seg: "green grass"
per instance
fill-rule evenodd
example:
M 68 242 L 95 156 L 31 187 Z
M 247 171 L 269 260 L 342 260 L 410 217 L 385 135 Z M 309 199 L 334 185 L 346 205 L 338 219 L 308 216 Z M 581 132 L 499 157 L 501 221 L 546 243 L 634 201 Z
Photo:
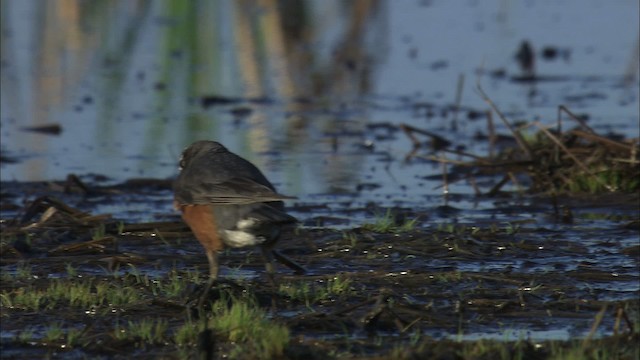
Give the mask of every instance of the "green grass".
M 172 270 L 169 274 L 169 278 L 165 280 L 160 283 L 160 287 L 163 294 L 171 298 L 176 298 L 181 296 L 186 290 L 188 284 L 192 283 L 192 281 L 185 279 L 176 272 Z M 186 277 L 189 278 L 190 274 Z
M 366 223 L 362 225 L 362 228 L 368 230 L 378 233 L 400 233 L 407 232 L 412 230 L 416 227 L 417 223 L 417 219 L 405 220 L 403 224 L 398 224 L 395 215 L 391 209 L 387 209 L 385 214 L 376 218 L 374 223 Z
M 120 221 L 117 224 L 117 234 L 120 235 L 124 235 L 124 232 L 125 226 L 124 222 Z
M 65 337 L 65 345 L 69 347 L 84 346 L 87 342 L 83 337 L 83 331 L 79 329 L 73 328 L 69 328 L 71 329 L 67 329 Z
M 183 296 L 189 284 L 198 279 L 198 271 L 181 272 L 173 271 L 169 272 L 168 277 L 160 279 L 151 279 L 132 265 L 128 273 L 115 278 L 117 281 L 98 278 L 86 278 L 78 276 L 78 271 L 70 264 L 66 264 L 67 278 L 52 279 L 47 281 L 47 286 L 43 288 L 41 282 L 36 282 L 30 265 L 22 264 L 12 273 L 3 270 L 2 277 L 3 282 L 7 284 L 25 279 L 29 280 L 29 284 L 8 290 L 3 290 L 0 294 L 0 306 L 15 309 L 34 311 L 46 309 L 54 309 L 66 306 L 74 308 L 101 308 L 106 311 L 115 306 L 125 306 L 142 301 L 144 293 L 155 296 L 164 296 L 174 299 Z
M 485 339 L 470 341 L 459 341 L 445 340 L 435 341 L 427 337 L 415 346 L 407 346 L 403 344 L 395 345 L 391 351 L 384 358 L 404 360 L 421 358 L 466 359 L 517 360 L 532 359 L 569 360 L 597 360 L 620 359 L 638 359 L 638 346 L 633 344 L 634 339 L 621 339 L 618 344 L 603 346 L 606 340 L 600 341 L 584 346 L 581 341 L 574 340 L 568 341 L 553 341 L 533 342 L 525 339 L 514 341 L 489 340 Z
M 89 309 L 97 315 L 109 313 L 115 307 L 124 308 L 141 301 L 146 291 L 139 288 L 146 283 L 148 287 L 147 292 L 155 285 L 159 293 L 170 294 L 176 293 L 184 287 L 185 277 L 190 277 L 189 273 L 182 276 L 174 270 L 166 279 L 149 281 L 148 277 L 133 272 L 117 282 L 97 278 L 87 279 L 79 278 L 51 280 L 46 288 L 39 289 L 34 284 L 13 290 L 6 290 L 0 295 L 1 307 L 32 312 L 45 310 L 60 311 L 78 311 L 70 309 Z M 206 326 L 216 334 L 217 341 L 223 344 L 225 353 L 231 358 L 245 358 L 268 359 L 282 356 L 289 341 L 289 331 L 287 327 L 271 320 L 267 314 L 249 297 L 229 300 L 229 295 L 212 304 L 211 311 L 202 315 L 207 317 Z M 186 358 L 193 357 L 191 353 L 198 342 L 199 335 L 205 327 L 205 323 L 187 318 L 184 324 L 170 327 L 168 317 L 160 315 L 159 317 L 145 317 L 118 323 L 108 332 L 112 338 L 142 349 L 151 345 L 171 346 L 177 351 L 184 353 Z M 16 340 L 25 343 L 34 342 L 40 345 L 69 348 L 85 344 L 91 340 L 91 336 L 87 337 L 84 332 L 73 327 L 65 328 L 61 322 L 52 322 L 38 334 L 28 327 L 16 334 Z M 344 283 L 330 282 L 337 292 Z
M 307 306 L 308 307 L 317 301 L 315 296 L 313 287 L 307 282 L 300 282 L 296 283 L 291 282 L 287 283 L 281 284 L 279 286 L 278 292 L 283 295 L 289 296 L 293 300 L 304 301 Z
M 454 282 L 452 281 L 458 282 L 462 280 L 464 276 L 464 273 L 460 271 L 448 271 L 450 272 L 445 272 L 435 273 L 431 276 L 435 281 L 440 282 L 448 283 L 449 282 Z
M 446 233 L 451 234 L 459 233 L 464 232 L 464 229 L 461 230 L 457 225 L 449 223 L 439 223 L 437 226 L 437 231 Z
M 339 275 L 332 278 L 319 282 L 311 283 L 307 281 L 292 282 L 280 284 L 279 289 L 279 293 L 287 296 L 293 300 L 303 301 L 308 307 L 319 302 L 331 299 L 333 297 L 348 294 L 352 292 L 352 279 Z
M 72 278 L 77 276 L 78 274 L 77 269 L 73 267 L 74 266 L 70 263 L 68 263 L 65 265 L 65 269 L 68 277 Z
M 166 318 L 146 318 L 117 323 L 111 334 L 114 339 L 125 342 L 130 342 L 140 349 L 149 345 L 173 345 L 182 358 L 192 358 L 197 355 L 197 350 L 200 336 L 205 327 L 213 331 L 215 338 L 215 343 L 220 345 L 227 357 L 233 359 L 237 358 L 268 359 L 281 357 L 289 342 L 289 329 L 285 326 L 273 321 L 255 302 L 250 296 L 239 298 L 232 298 L 228 295 L 212 304 L 210 310 L 202 314 L 208 320 L 204 321 L 187 318 L 182 325 L 174 325 L 171 329 Z M 179 279 L 176 272 L 174 279 Z M 51 335 L 60 336 L 59 332 Z M 73 341 L 78 342 L 74 337 Z
M 74 347 L 85 346 L 89 340 L 83 338 L 83 330 L 72 327 L 67 329 L 62 322 L 53 322 L 41 331 L 37 332 L 33 328 L 29 327 L 18 332 L 15 338 L 16 342 L 25 343 L 38 344 L 49 347 L 72 348 Z
M 213 303 L 206 323 L 189 321 L 175 330 L 173 337 L 173 341 L 177 346 L 186 350 L 194 348 L 198 343 L 200 334 L 206 327 L 213 331 L 215 343 L 224 343 L 230 359 L 269 359 L 282 357 L 290 339 L 289 328 L 274 321 L 249 298 L 233 299 L 231 306 L 225 297 Z M 193 355 L 189 352 L 186 356 L 192 359 Z
M 159 295 L 174 299 L 182 297 L 186 291 L 189 284 L 201 282 L 198 271 L 192 271 L 180 272 L 173 270 L 168 273 L 168 278 L 158 279 L 151 279 L 146 275 L 142 275 L 139 273 L 134 273 L 136 285 L 143 285 L 149 288 L 154 296 L 158 296 Z
M 18 341 L 23 343 L 27 343 L 33 340 L 35 332 L 32 328 L 28 327 L 18 333 L 17 338 Z
M 507 222 L 506 224 L 505 222 L 504 232 L 509 235 L 514 235 L 519 232 L 520 228 L 520 225 Z
M 95 241 L 102 239 L 106 237 L 106 227 L 104 223 L 101 223 L 99 226 L 94 229 L 91 233 L 92 240 Z
M 27 310 L 36 310 L 40 309 L 45 299 L 41 291 L 33 291 L 28 288 L 20 288 L 12 291 L 3 291 L 0 295 L 0 307 L 13 308 L 17 308 Z
M 358 239 L 356 234 L 352 232 L 343 232 L 343 239 L 347 244 L 349 246 L 353 248 L 357 246 Z
M 257 305 L 250 292 L 237 298 L 228 294 L 214 304 L 195 321 L 181 306 L 187 284 L 203 281 L 198 271 L 178 271 L 174 268 L 161 278 L 155 278 L 131 265 L 122 267 L 122 276 L 83 276 L 70 264 L 59 264 L 58 268 L 66 268 L 67 278 L 45 278 L 34 275 L 34 268 L 24 263 L 17 267 L 12 264 L 2 278 L 10 280 L 3 287 L 0 297 L 4 321 L 30 317 L 43 322 L 35 326 L 28 322 L 7 330 L 21 346 L 63 349 L 78 348 L 103 343 L 109 346 L 114 339 L 124 352 L 139 351 L 159 351 L 171 358 L 196 358 L 203 330 L 211 329 L 219 356 L 232 359 L 258 359 L 281 358 L 295 352 L 298 346 L 308 347 L 313 354 L 342 357 L 372 354 L 394 359 L 427 358 L 440 355 L 444 358 L 477 359 L 523 359 L 527 358 L 580 359 L 637 358 L 638 348 L 621 342 L 579 341 L 549 341 L 534 343 L 526 341 L 435 341 L 420 332 L 422 328 L 407 327 L 407 331 L 388 336 L 377 336 L 365 341 L 353 336 L 353 329 L 346 329 L 330 340 L 314 340 L 298 338 L 292 346 L 290 329 L 277 320 L 279 313 L 269 314 Z M 331 309 L 332 304 L 354 301 L 350 297 L 359 297 L 358 289 L 360 278 L 356 280 L 342 273 L 320 280 L 298 280 L 281 284 L 276 295 L 288 307 L 277 311 L 293 309 L 304 311 L 303 304 L 318 314 Z M 516 225 L 500 224 L 491 227 L 451 226 L 452 231 L 494 239 L 495 234 L 503 235 L 520 231 Z M 440 282 L 458 282 L 470 279 L 463 271 L 433 272 L 424 286 Z M 624 309 L 633 326 L 627 327 L 623 320 L 615 329 L 617 334 L 626 334 L 631 327 L 640 328 L 640 318 L 636 303 L 629 302 Z M 454 236 L 438 233 L 454 251 L 464 251 L 463 241 L 458 246 Z M 344 236 L 339 242 L 361 246 L 354 232 Z M 84 322 L 85 312 L 98 321 L 93 325 Z M 537 282 L 529 282 L 532 293 L 541 287 Z M 452 320 L 452 327 L 459 326 L 461 335 L 465 325 Z M 249 281 L 244 288 L 251 290 Z M 157 304 L 149 301 L 158 298 Z
M 34 286 L 29 286 L 7 291 L 3 291 L 0 295 L 0 306 L 4 307 L 21 309 L 31 311 L 37 311 L 43 309 L 53 309 L 65 306 L 76 308 L 102 307 L 106 311 L 113 306 L 120 306 L 132 304 L 142 300 L 140 291 L 132 287 L 123 287 L 103 281 L 95 281 L 83 279 L 53 279 L 46 289 L 39 289 Z
M 441 223 L 438 223 L 437 227 L 437 231 L 443 233 L 454 235 L 461 235 L 469 233 L 472 234 L 476 234 L 480 229 L 476 227 L 466 225 L 466 224 Z M 496 230 L 497 232 L 497 227 Z
M 58 343 L 61 339 L 63 339 L 65 333 L 64 332 L 60 323 L 52 323 L 45 331 L 43 341 L 47 343 L 52 344 Z
M 70 306 L 74 308 L 103 307 L 121 306 L 138 302 L 142 300 L 142 296 L 145 292 L 140 290 L 141 286 L 155 296 L 159 295 L 177 299 L 183 295 L 188 285 L 198 276 L 197 272 L 188 272 L 182 275 L 175 271 L 170 272 L 168 277 L 164 279 L 150 279 L 148 275 L 143 274 L 131 265 L 131 269 L 128 274 L 117 277 L 117 281 L 109 281 L 97 278 L 90 279 L 79 277 L 76 269 L 71 265 L 67 263 L 66 270 L 70 278 L 52 279 L 46 288 L 38 287 L 34 285 L 25 286 L 10 290 L 5 290 L 0 293 L 0 305 L 4 307 L 15 308 L 32 311 L 43 309 L 52 309 L 63 306 Z M 19 267 L 15 274 L 3 273 L 3 280 L 8 282 L 20 279 L 32 279 L 31 267 L 25 265 Z
M 190 348 L 194 347 L 197 343 L 199 334 L 202 329 L 201 323 L 196 324 L 188 320 L 184 325 L 180 326 L 174 331 L 173 340 L 175 344 L 179 347 L 183 347 Z
M 37 332 L 28 326 L 16 333 L 15 340 L 25 344 L 66 349 L 85 346 L 104 335 L 119 341 L 123 346 L 144 349 L 152 346 L 164 348 L 166 353 L 183 358 L 196 358 L 200 335 L 206 327 L 213 332 L 215 346 L 221 356 L 232 359 L 267 359 L 283 357 L 291 341 L 290 331 L 259 307 L 250 295 L 237 298 L 227 295 L 212 304 L 210 310 L 203 314 L 206 321 L 185 318 L 182 323 L 173 321 L 169 312 L 163 315 L 138 317 L 118 322 L 103 335 L 88 334 L 83 330 L 55 320 Z M 422 335 L 418 330 L 393 341 L 386 337 L 377 337 L 369 342 L 372 351 L 389 351 L 385 356 L 395 359 L 428 358 L 433 355 L 465 359 L 523 359 L 527 358 L 572 359 L 586 359 L 633 358 L 638 355 L 638 349 L 622 338 L 619 343 L 601 343 L 599 339 L 588 341 L 550 341 L 533 348 L 532 343 L 525 340 L 515 341 L 480 340 L 476 341 L 433 341 L 430 337 Z M 127 296 L 118 295 L 137 288 L 128 283 L 163 283 L 159 289 L 190 275 L 175 272 L 164 279 L 149 281 L 147 276 L 130 275 L 116 284 L 100 279 L 53 279 L 45 290 L 24 291 L 29 285 L 12 293 L 2 293 L 2 302 L 15 301 L 18 293 L 24 298 L 32 296 L 41 300 L 34 301 L 39 309 L 72 309 L 89 305 L 110 309 L 109 303 L 123 301 Z M 354 290 L 352 278 L 337 276 L 323 281 L 306 281 L 280 285 L 280 292 L 309 302 L 329 300 L 333 297 L 351 294 Z M 459 281 L 464 274 L 460 272 L 446 272 L 434 275 L 435 281 Z M 633 324 L 638 324 L 638 312 L 633 304 L 625 308 Z M 346 347 L 354 346 L 353 351 L 360 351 L 357 340 L 352 339 L 348 330 L 345 335 Z M 329 348 L 326 354 L 347 356 L 351 350 L 340 348 Z
M 128 321 L 127 326 L 121 327 L 118 323 L 114 331 L 114 338 L 121 340 L 132 340 L 142 344 L 161 344 L 167 341 L 165 336 L 169 327 L 167 319 L 157 319 L 145 318 L 138 321 Z
M 26 263 L 22 263 L 17 266 L 14 276 L 16 280 L 29 280 L 33 279 L 32 267 L 30 264 Z
M 605 168 L 593 170 L 593 174 L 589 174 L 584 172 L 577 172 L 568 177 L 564 185 L 567 190 L 572 193 L 587 193 L 594 194 L 612 191 L 629 192 L 635 191 L 639 188 L 640 180 L 630 176 L 626 173 L 612 168 Z
M 214 304 L 213 318 L 208 323 L 216 332 L 226 337 L 227 340 L 237 345 L 231 352 L 232 357 L 268 359 L 282 356 L 289 341 L 289 329 L 268 319 L 265 313 L 251 302 L 235 302 L 229 309 L 226 302 L 221 300 Z

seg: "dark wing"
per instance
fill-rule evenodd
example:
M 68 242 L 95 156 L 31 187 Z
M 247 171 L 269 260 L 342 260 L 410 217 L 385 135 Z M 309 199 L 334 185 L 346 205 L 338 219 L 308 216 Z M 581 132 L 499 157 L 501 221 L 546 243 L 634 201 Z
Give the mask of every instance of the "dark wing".
M 273 236 L 274 224 L 278 229 L 280 225 L 290 223 L 296 223 L 297 219 L 283 211 L 281 202 L 270 202 L 268 203 L 258 203 L 243 205 L 214 206 L 213 210 L 217 225 L 219 229 L 226 229 L 237 230 L 240 224 L 239 220 L 249 220 L 250 224 L 246 224 L 243 230 L 262 235 L 269 238 Z
M 181 204 L 201 204 L 224 205 L 239 205 L 265 202 L 280 201 L 286 199 L 295 199 L 295 197 L 291 197 L 279 194 L 268 187 L 248 178 L 231 178 L 229 180 L 217 183 L 209 182 L 191 182 L 187 184 L 178 182 L 175 191 L 176 201 Z

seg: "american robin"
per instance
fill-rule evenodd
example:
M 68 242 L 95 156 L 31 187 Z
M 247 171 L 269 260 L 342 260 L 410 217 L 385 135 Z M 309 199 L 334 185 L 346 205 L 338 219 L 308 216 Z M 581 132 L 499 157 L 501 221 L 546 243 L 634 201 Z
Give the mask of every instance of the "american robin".
M 273 250 L 283 226 L 297 222 L 295 218 L 285 213 L 282 200 L 291 198 L 277 193 L 274 187 L 256 166 L 243 158 L 231 152 L 220 143 L 212 141 L 197 141 L 184 150 L 179 163 L 180 173 L 174 184 L 174 207 L 181 211 L 183 220 L 188 224 L 195 236 L 205 249 L 210 268 L 210 278 L 207 291 L 217 279 L 219 270 L 218 253 L 226 246 L 234 248 L 259 245 L 261 246 L 267 272 L 272 283 L 274 271 L 273 256 L 300 272 L 304 269 Z

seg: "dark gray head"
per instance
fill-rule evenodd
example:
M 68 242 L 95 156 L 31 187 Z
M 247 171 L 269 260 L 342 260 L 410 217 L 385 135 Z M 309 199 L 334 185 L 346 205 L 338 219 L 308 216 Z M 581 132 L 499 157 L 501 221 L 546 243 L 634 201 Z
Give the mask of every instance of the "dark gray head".
M 228 153 L 228 149 L 219 143 L 214 141 L 202 140 L 193 143 L 182 152 L 179 163 L 179 169 L 182 170 L 189 165 L 191 161 L 202 154 Z

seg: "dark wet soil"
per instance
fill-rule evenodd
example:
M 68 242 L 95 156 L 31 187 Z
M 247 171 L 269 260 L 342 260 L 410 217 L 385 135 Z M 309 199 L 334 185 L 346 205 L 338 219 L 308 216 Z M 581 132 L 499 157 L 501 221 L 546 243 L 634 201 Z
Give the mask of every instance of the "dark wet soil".
M 526 358 L 545 358 L 553 354 L 548 341 L 566 341 L 559 346 L 573 348 L 578 340 L 582 350 L 603 346 L 627 359 L 638 356 L 640 261 L 638 195 L 584 197 L 558 200 L 567 211 L 555 215 L 550 200 L 531 198 L 525 205 L 504 200 L 505 212 L 534 214 L 526 220 L 499 221 L 431 223 L 428 209 L 394 209 L 399 214 L 386 229 L 372 230 L 372 226 L 338 229 L 304 226 L 287 232 L 279 244 L 280 251 L 306 267 L 308 274 L 296 275 L 282 265 L 278 269 L 278 290 L 266 281 L 261 256 L 254 250 L 227 250 L 222 256 L 222 277 L 234 283 L 213 288 L 211 300 L 226 292 L 236 298 L 251 295 L 275 322 L 286 325 L 292 336 L 285 358 L 367 357 L 386 358 L 468 358 L 465 345 L 483 337 L 504 343 L 495 350 L 526 354 Z M 137 181 L 110 187 L 93 187 L 90 194 L 67 183 L 5 183 L 2 190 L 2 358 L 65 357 L 124 358 L 133 355 L 145 357 L 184 357 L 184 352 L 168 336 L 194 315 L 193 290 L 205 280 L 207 261 L 198 243 L 176 214 L 161 213 L 154 221 L 128 221 L 126 212 L 113 218 L 90 210 L 114 201 L 151 199 L 143 205 L 150 208 L 169 199 L 167 181 Z M 136 301 L 116 306 L 104 302 L 88 308 L 67 304 L 48 306 L 45 302 L 35 309 L 11 301 L 16 295 L 45 289 L 61 279 L 137 289 Z M 156 344 L 114 339 L 115 324 L 149 317 L 168 320 L 167 338 Z M 76 346 L 43 340 L 46 326 L 56 323 L 79 330 L 86 341 Z M 185 288 L 178 294 L 154 290 L 153 282 L 162 283 L 178 275 Z M 301 204 L 293 210 L 313 218 L 311 207 Z M 229 344 L 215 345 L 218 356 L 224 356 Z M 36 329 L 30 340 L 19 337 L 25 329 Z M 409 219 L 417 219 L 415 226 L 402 227 Z

